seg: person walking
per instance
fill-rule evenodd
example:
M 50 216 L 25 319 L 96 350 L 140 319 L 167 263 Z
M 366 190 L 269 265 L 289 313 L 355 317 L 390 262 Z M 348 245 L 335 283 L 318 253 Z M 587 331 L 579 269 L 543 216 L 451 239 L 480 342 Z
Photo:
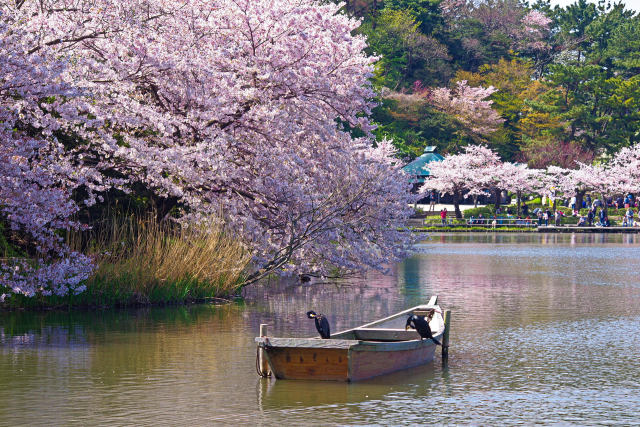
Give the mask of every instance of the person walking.
M 627 226 L 632 227 L 634 226 L 634 221 L 633 216 L 634 218 L 634 213 L 633 209 L 629 206 L 627 209 L 626 215 L 627 221 Z
M 561 219 L 562 213 L 560 210 L 556 210 L 555 215 L 555 226 L 560 226 L 561 224 Z
M 591 208 L 589 208 L 587 215 L 587 223 L 589 227 L 593 226 L 593 222 L 595 214 L 594 215 L 594 210 Z
M 436 192 L 433 190 L 431 190 L 430 195 L 430 204 L 429 211 L 431 211 L 435 212 L 436 197 Z

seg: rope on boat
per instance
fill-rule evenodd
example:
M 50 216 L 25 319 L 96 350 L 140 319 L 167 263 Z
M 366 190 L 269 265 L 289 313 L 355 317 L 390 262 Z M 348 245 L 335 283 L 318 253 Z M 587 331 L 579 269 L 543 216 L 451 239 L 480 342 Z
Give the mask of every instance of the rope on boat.
M 271 376 L 271 374 L 269 373 L 262 372 L 260 364 L 260 350 L 261 346 L 259 345 L 258 344 L 256 351 L 256 371 L 259 376 L 263 378 L 266 378 Z

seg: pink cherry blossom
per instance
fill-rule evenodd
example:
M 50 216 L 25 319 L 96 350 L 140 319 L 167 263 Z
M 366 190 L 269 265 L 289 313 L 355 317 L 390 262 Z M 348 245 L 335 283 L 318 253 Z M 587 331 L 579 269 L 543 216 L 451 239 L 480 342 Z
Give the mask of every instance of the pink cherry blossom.
M 484 190 L 491 186 L 499 170 L 501 162 L 497 154 L 485 146 L 465 146 L 464 152 L 445 156 L 443 161 L 429 163 L 430 177 L 421 188 L 419 192 L 423 193 L 434 190 L 442 194 L 453 194 L 457 217 L 462 217 L 458 206 L 461 199 L 474 195 L 483 194 Z
M 455 117 L 462 124 L 476 134 L 485 135 L 495 131 L 500 124 L 505 122 L 496 111 L 491 108 L 492 101 L 486 99 L 498 90 L 491 86 L 487 88 L 479 87 L 468 87 L 467 80 L 456 82 L 456 87 L 453 91 L 447 88 L 437 88 L 432 91 L 429 98 L 431 104 L 440 110 Z
M 250 282 L 272 272 L 290 274 L 301 271 L 323 274 L 336 265 L 348 269 L 379 268 L 403 255 L 411 238 L 397 230 L 408 215 L 409 185 L 395 160 L 388 140 L 373 146 L 368 118 L 374 93 L 369 82 L 375 58 L 365 56 L 366 39 L 351 34 L 359 23 L 339 12 L 339 5 L 306 0 L 291 2 L 287 0 L 27 0 L 0 4 L 0 93 L 2 212 L 11 227 L 30 235 L 37 249 L 40 269 L 32 265 L 6 266 L 1 281 L 15 292 L 31 295 L 37 290 L 60 292 L 77 285 L 90 273 L 90 264 L 78 254 L 71 254 L 57 236 L 60 229 L 82 226 L 71 219 L 83 207 L 100 201 L 100 193 L 113 187 L 126 191 L 134 184 L 142 184 L 160 197 L 175 200 L 182 213 L 179 220 L 185 225 L 218 216 L 254 256 L 249 278 Z M 343 124 L 362 129 L 366 137 L 355 140 L 342 128 Z M 66 147 L 57 139 L 61 135 L 72 135 L 76 145 Z M 88 196 L 78 204 L 71 196 L 82 193 Z M 18 277 L 42 277 L 32 282 Z

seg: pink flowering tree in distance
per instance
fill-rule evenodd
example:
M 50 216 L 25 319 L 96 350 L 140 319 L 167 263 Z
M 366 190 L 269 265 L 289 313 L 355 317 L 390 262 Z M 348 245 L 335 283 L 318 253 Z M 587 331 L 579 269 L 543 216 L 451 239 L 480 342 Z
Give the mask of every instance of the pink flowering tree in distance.
M 409 184 L 394 159 L 390 143 L 384 140 L 373 148 L 370 136 L 354 140 L 342 127 L 359 128 L 368 136 L 371 126 L 367 119 L 373 94 L 368 80 L 374 59 L 363 54 L 365 39 L 351 34 L 359 23 L 338 12 L 339 6 L 307 0 L 144 0 L 24 1 L 0 5 L 4 35 L 3 49 L 14 53 L 0 71 L 3 136 L 1 154 L 12 161 L 12 170 L 4 166 L 2 179 L 20 174 L 19 167 L 30 171 L 42 194 L 30 211 L 47 218 L 22 219 L 9 215 L 25 196 L 1 189 L 4 220 L 42 241 L 41 253 L 48 253 L 51 259 L 42 265 L 62 264 L 61 275 L 79 283 L 91 271 L 87 260 L 65 251 L 55 239 L 55 231 L 76 225 L 69 218 L 83 206 L 100 201 L 100 192 L 115 187 L 125 191 L 140 184 L 168 202 L 185 226 L 219 216 L 254 256 L 248 284 L 272 272 L 326 274 L 334 265 L 348 269 L 379 268 L 404 254 L 410 239 L 397 230 L 408 215 Z M 32 294 L 39 289 L 20 281 L 26 271 L 5 266 L 2 282 L 14 292 Z M 49 274 L 46 289 L 56 289 L 58 279 Z M 60 136 L 72 137 L 70 143 L 61 144 Z M 71 195 L 86 194 L 83 201 Z
M 568 169 L 556 166 L 548 166 L 544 171 L 541 180 L 541 194 L 546 195 L 553 201 L 553 211 L 555 211 L 556 205 L 556 198 L 561 194 L 566 196 L 568 194 L 573 194 L 574 189 L 571 179 L 571 169 Z
M 517 215 L 520 215 L 522 197 L 526 194 L 534 193 L 538 193 L 540 189 L 541 171 L 537 169 L 529 169 L 526 164 L 517 164 L 509 162 L 503 162 L 498 171 L 499 182 L 498 187 L 516 194 L 517 204 Z
M 554 211 L 555 209 L 555 198 L 559 193 L 564 197 L 576 197 L 576 205 L 581 206 L 583 198 L 587 191 L 595 191 L 603 194 L 607 192 L 608 184 L 605 168 L 600 165 L 590 165 L 579 163 L 579 169 L 569 169 L 556 166 L 548 166 L 544 172 L 542 180 L 544 190 L 541 192 L 554 198 Z
M 487 88 L 479 87 L 469 87 L 466 80 L 456 82 L 456 87 L 452 90 L 448 88 L 437 88 L 432 90 L 428 95 L 428 99 L 431 104 L 442 112 L 449 114 L 456 118 L 468 131 L 471 136 L 485 135 L 494 132 L 500 124 L 504 121 L 497 112 L 491 108 L 492 101 L 486 99 L 498 90 L 491 86 Z
M 421 194 L 432 189 L 442 194 L 452 194 L 457 219 L 463 217 L 459 207 L 461 199 L 476 194 L 482 194 L 483 190 L 490 186 L 500 167 L 501 161 L 495 152 L 484 146 L 468 146 L 460 153 L 445 156 L 443 161 L 429 163 L 430 176 L 420 190 Z
M 579 168 L 568 170 L 564 178 L 561 182 L 565 196 L 571 197 L 576 196 L 576 205 L 579 209 L 582 205 L 585 194 L 590 191 L 595 191 L 601 194 L 608 193 L 613 182 L 609 172 L 610 168 L 608 165 L 600 164 L 591 165 L 583 163 L 578 163 Z
M 605 167 L 601 167 L 601 177 L 608 185 L 607 190 L 611 193 L 616 193 L 620 194 L 631 193 L 636 194 L 640 193 L 640 143 L 630 147 L 625 147 L 615 154 Z
M 496 131 L 504 120 L 491 106 L 494 101 L 486 99 L 498 90 L 494 88 L 471 87 L 464 81 L 459 81 L 453 90 L 445 87 L 441 88 L 432 88 L 423 86 L 419 80 L 414 83 L 411 93 L 387 91 L 383 97 L 395 100 L 403 109 L 412 110 L 427 105 L 451 117 L 458 127 L 457 132 L 479 143 L 486 141 L 486 136 Z

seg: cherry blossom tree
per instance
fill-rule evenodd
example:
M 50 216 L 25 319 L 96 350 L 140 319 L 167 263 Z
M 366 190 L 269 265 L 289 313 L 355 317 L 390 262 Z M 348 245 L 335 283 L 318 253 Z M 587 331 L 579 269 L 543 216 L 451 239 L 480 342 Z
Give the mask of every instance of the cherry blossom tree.
M 609 165 L 600 164 L 590 165 L 592 164 L 579 163 L 578 169 L 572 169 L 568 171 L 565 178 L 561 183 L 565 196 L 576 196 L 576 206 L 581 207 L 583 200 L 585 194 L 590 191 L 595 191 L 602 194 L 608 193 L 612 188 L 613 183 L 611 177 Z
M 26 65 L 17 76 L 7 67 L 0 70 L 4 131 L 1 154 L 13 161 L 15 172 L 3 172 L 3 178 L 18 174 L 18 165 L 32 169 L 46 185 L 38 187 L 48 191 L 34 212 L 59 218 L 36 230 L 37 217 L 27 223 L 7 213 L 23 202 L 15 192 L 3 194 L 4 216 L 13 225 L 37 236 L 75 225 L 68 219 L 83 205 L 71 200 L 71 194 L 86 193 L 85 205 L 100 201 L 100 192 L 115 187 L 127 191 L 137 182 L 175 205 L 184 226 L 223 213 L 222 219 L 254 255 L 248 283 L 274 271 L 287 274 L 300 271 L 324 274 L 333 266 L 355 269 L 382 266 L 403 254 L 410 239 L 398 230 L 410 212 L 407 180 L 393 159 L 390 144 L 384 140 L 373 149 L 370 136 L 354 140 L 341 126 L 358 127 L 367 135 L 372 128 L 367 119 L 373 94 L 369 81 L 374 59 L 363 54 L 365 38 L 351 35 L 359 23 L 338 12 L 339 5 L 303 0 L 133 0 L 128 2 L 109 0 L 27 0 L 0 6 L 4 34 L 17 36 L 4 41 L 3 49 L 13 52 L 14 70 Z M 38 135 L 27 154 L 16 154 L 31 135 Z M 26 291 L 3 276 L 15 292 L 33 294 L 38 287 Z M 66 263 L 74 258 L 63 248 L 55 254 Z M 48 240 L 44 253 L 61 247 Z M 72 276 L 78 284 L 87 274 Z M 17 123 L 24 131 L 14 132 Z
M 546 168 L 542 177 L 544 192 L 555 198 L 558 192 L 565 197 L 576 197 L 576 206 L 581 206 L 584 195 L 589 191 L 594 191 L 604 195 L 607 194 L 610 187 L 610 180 L 608 177 L 608 166 L 604 165 L 592 165 L 579 163 L 579 169 L 573 169 L 563 168 L 556 166 L 550 166 Z
M 434 190 L 443 194 L 452 194 L 457 218 L 463 218 L 459 206 L 460 202 L 463 197 L 480 194 L 493 183 L 494 178 L 498 173 L 501 163 L 497 154 L 485 146 L 466 146 L 462 153 L 445 156 L 443 161 L 429 163 L 430 177 L 420 189 L 420 193 Z
M 455 117 L 463 126 L 469 130 L 472 135 L 485 135 L 494 132 L 500 124 L 505 122 L 496 111 L 491 108 L 492 101 L 486 99 L 497 91 L 491 86 L 487 88 L 479 87 L 471 87 L 467 85 L 467 81 L 457 81 L 454 91 L 447 88 L 438 88 L 431 91 L 429 98 L 430 103 L 440 110 Z
M 79 119 L 74 107 L 60 106 L 54 115 L 52 109 L 56 103 L 46 101 L 55 97 L 70 99 L 78 98 L 78 90 L 66 82 L 64 74 L 67 69 L 67 59 L 57 57 L 44 49 L 33 51 L 33 44 L 39 35 L 28 30 L 5 9 L 0 7 L 0 220 L 4 219 L 13 233 L 22 232 L 22 239 L 27 241 L 29 262 L 24 259 L 5 260 L 0 267 L 0 284 L 12 292 L 32 296 L 38 291 L 45 295 L 81 292 L 84 288 L 81 281 L 87 278 L 92 269 L 90 260 L 83 255 L 69 251 L 58 232 L 81 226 L 71 218 L 80 208 L 71 198 L 72 191 L 83 186 L 87 195 L 86 204 L 92 203 L 94 191 L 103 189 L 102 179 L 94 169 L 72 159 L 56 136 L 57 132 Z M 0 301 L 7 295 L 1 291 Z
M 625 147 L 615 154 L 605 168 L 600 168 L 602 169 L 600 177 L 603 182 L 608 184 L 608 191 L 614 193 L 631 193 L 636 194 L 640 193 L 640 143 L 630 147 Z
M 498 183 L 498 187 L 516 194 L 517 202 L 517 214 L 520 214 L 521 201 L 523 194 L 532 193 L 536 193 L 540 190 L 541 174 L 540 170 L 528 168 L 526 164 L 517 164 L 509 162 L 505 162 L 501 164 L 497 174 L 499 179 Z
M 552 20 L 541 12 L 536 10 L 531 10 L 526 14 L 524 15 L 521 21 L 522 24 L 519 33 L 519 42 L 521 47 L 528 50 L 536 52 L 542 52 L 550 50 L 550 46 L 545 40 L 545 39 L 549 32 Z

